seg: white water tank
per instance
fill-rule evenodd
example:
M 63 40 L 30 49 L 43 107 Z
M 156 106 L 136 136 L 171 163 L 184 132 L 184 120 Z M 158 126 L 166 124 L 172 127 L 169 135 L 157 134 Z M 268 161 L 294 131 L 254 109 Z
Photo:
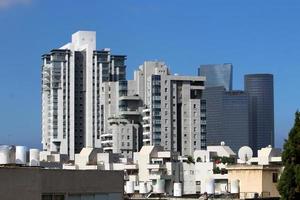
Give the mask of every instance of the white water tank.
M 15 147 L 11 145 L 0 145 L 0 164 L 14 164 L 15 162 Z
M 182 195 L 182 183 L 174 183 L 174 189 L 173 187 L 174 191 L 174 197 L 181 197 Z
M 146 183 L 147 189 L 148 192 L 152 191 L 152 182 L 148 182 Z
M 133 194 L 134 192 L 134 184 L 135 186 L 134 181 L 127 181 L 126 184 L 126 193 L 129 194 Z
M 40 166 L 40 162 L 39 158 L 40 150 L 38 149 L 30 149 L 29 152 L 29 165 L 32 166 Z
M 206 180 L 206 186 L 205 184 L 206 188 L 205 186 L 206 189 L 205 189 L 208 195 L 209 194 L 214 194 L 215 192 L 215 186 L 214 179 L 213 178 L 209 178 L 207 179 Z
M 20 164 L 25 165 L 27 160 L 26 158 L 27 148 L 28 147 L 22 146 L 16 146 L 16 151 L 15 158 L 16 164 Z
M 142 194 L 147 194 L 148 193 L 147 184 L 144 182 L 140 182 L 139 185 L 139 193 Z
M 156 183 L 154 186 L 154 193 L 161 194 L 165 193 L 165 180 L 163 179 L 158 179 L 157 178 Z
M 239 180 L 235 180 L 237 179 L 233 180 L 232 179 L 230 186 L 230 193 L 235 194 L 239 193 Z

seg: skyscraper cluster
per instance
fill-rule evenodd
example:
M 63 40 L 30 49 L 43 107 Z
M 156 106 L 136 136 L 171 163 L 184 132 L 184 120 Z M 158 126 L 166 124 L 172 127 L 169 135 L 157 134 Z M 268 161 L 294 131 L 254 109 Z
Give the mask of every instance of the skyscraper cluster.
M 120 153 L 127 157 L 131 158 L 134 152 L 139 151 L 143 145 L 161 146 L 166 150 L 178 152 L 182 155 L 192 155 L 194 150 L 206 148 L 207 144 L 219 144 L 222 140 L 236 149 L 243 145 L 249 145 L 255 148 L 259 148 L 274 143 L 273 130 L 273 80 L 271 75 L 245 75 L 245 91 L 232 91 L 232 64 L 216 65 L 206 65 L 200 67 L 198 76 L 184 76 L 172 74 L 165 63 L 156 61 L 146 61 L 135 71 L 133 80 L 126 80 L 126 55 L 113 55 L 110 49 L 96 50 L 96 32 L 80 31 L 72 35 L 72 41 L 58 49 L 53 49 L 50 53 L 43 55 L 42 76 L 42 138 L 43 150 L 68 154 L 72 160 L 75 154 L 80 152 L 83 147 L 90 147 L 101 148 L 106 152 Z
M 269 74 L 253 74 L 245 75 L 244 80 L 244 90 L 242 91 L 232 89 L 232 82 L 233 66 L 230 64 L 216 65 L 201 65 L 199 69 L 199 75 L 206 77 L 207 81 L 206 87 L 204 93 L 204 98 L 207 102 L 207 144 L 212 145 L 224 141 L 235 151 L 237 152 L 240 147 L 244 145 L 250 146 L 255 152 L 259 149 L 270 145 L 274 146 L 274 105 L 273 82 L 273 75 Z

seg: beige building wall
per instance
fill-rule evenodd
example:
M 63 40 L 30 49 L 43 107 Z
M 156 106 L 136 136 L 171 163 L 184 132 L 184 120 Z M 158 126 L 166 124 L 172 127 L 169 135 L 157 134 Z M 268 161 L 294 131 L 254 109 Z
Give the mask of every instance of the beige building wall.
M 255 193 L 258 193 L 259 197 L 280 197 L 276 187 L 277 183 L 273 181 L 273 174 L 279 174 L 281 166 L 273 166 L 275 167 L 256 165 L 237 165 L 228 167 L 228 179 L 229 183 L 235 180 L 239 180 L 240 194 L 240 199 L 247 198 L 253 198 Z

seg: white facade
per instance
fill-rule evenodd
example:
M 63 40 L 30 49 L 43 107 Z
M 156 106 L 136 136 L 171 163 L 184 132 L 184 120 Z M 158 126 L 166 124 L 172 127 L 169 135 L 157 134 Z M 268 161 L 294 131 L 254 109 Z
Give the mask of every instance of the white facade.
M 101 147 L 101 141 L 100 136 L 103 130 L 102 125 L 100 99 L 102 82 L 124 80 L 126 76 L 124 62 L 127 56 L 119 56 L 111 55 L 109 49 L 105 49 L 100 51 L 96 51 L 96 33 L 91 31 L 79 31 L 72 35 L 72 41 L 60 48 L 52 50 L 49 54 L 43 55 L 42 76 L 42 138 L 43 150 L 69 155 L 73 161 L 74 155 L 79 152 L 84 147 Z
M 176 190 L 180 190 L 181 195 L 189 195 L 202 194 L 206 192 L 210 194 L 228 194 L 233 187 L 238 188 L 238 184 L 233 185 L 228 180 L 228 176 L 227 172 L 215 172 L 216 168 L 226 169 L 236 165 L 236 156 L 228 146 L 222 145 L 218 146 L 207 147 L 214 150 L 198 150 L 194 152 L 194 161 L 189 161 L 188 157 L 181 157 L 176 153 L 169 151 L 164 151 L 162 147 L 156 146 L 143 146 L 140 152 L 134 153 L 134 159 L 121 158 L 119 154 L 105 153 L 100 153 L 89 148 L 83 149 L 80 155 L 76 155 L 75 161 L 74 165 L 64 165 L 64 169 L 78 169 L 119 170 L 124 170 L 124 175 L 125 185 L 130 186 L 127 191 L 125 186 L 125 193 L 134 194 L 139 194 L 145 197 L 154 194 L 162 192 L 163 195 L 174 196 L 175 192 L 175 185 L 181 185 Z M 261 166 L 261 164 L 257 165 L 257 161 L 261 159 L 265 163 L 269 160 L 269 164 L 264 164 L 270 166 L 274 165 L 280 166 L 281 162 L 281 158 L 277 149 L 267 147 L 260 150 L 258 158 L 252 158 L 252 163 L 256 166 Z M 233 158 L 233 162 L 217 162 L 216 158 Z M 250 163 L 244 165 L 247 166 L 253 165 Z
M 143 101 L 144 105 L 143 116 L 143 144 L 148 145 L 163 146 L 164 150 L 177 151 L 184 155 L 192 155 L 194 150 L 206 148 L 206 118 L 205 101 L 201 100 L 202 94 L 204 87 L 205 77 L 195 76 L 185 76 L 171 75 L 169 69 L 163 62 L 151 61 L 147 61 L 135 71 L 134 78 L 136 91 Z

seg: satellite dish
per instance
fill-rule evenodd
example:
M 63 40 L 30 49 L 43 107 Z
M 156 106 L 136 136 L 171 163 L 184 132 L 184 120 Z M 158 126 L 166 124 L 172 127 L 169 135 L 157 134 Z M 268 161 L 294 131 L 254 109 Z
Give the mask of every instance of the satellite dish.
M 240 159 L 246 163 L 246 162 L 252 158 L 253 154 L 253 152 L 251 148 L 247 146 L 244 146 L 240 148 L 238 152 L 238 155 Z

